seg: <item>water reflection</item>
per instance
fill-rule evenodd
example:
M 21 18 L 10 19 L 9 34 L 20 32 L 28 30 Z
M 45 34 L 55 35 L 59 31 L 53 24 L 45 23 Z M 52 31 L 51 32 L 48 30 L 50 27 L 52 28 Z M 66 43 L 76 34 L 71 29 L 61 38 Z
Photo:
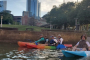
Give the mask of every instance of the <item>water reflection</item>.
M 61 58 L 58 58 L 59 54 L 60 56 L 63 56 L 63 54 L 61 53 L 61 51 L 59 51 L 57 52 L 56 50 L 48 50 L 48 49 L 40 50 L 40 49 L 27 49 L 27 48 L 20 48 L 18 49 L 19 51 L 24 51 L 22 53 L 24 53 L 26 57 L 28 57 L 28 58 L 33 59 L 33 58 L 36 58 L 36 59 L 45 59 L 45 60 L 56 60 Z M 23 49 L 23 50 L 20 49 Z M 58 52 L 59 52 L 59 53 Z
M 23 48 L 19 47 L 19 49 L 17 45 L 16 46 L 12 45 L 14 46 L 8 45 L 10 46 L 4 45 L 4 47 L 0 47 L 0 60 L 90 60 L 90 58 L 89 57 L 85 57 L 81 58 L 83 57 L 68 58 L 64 57 L 61 51 L 62 50 L 56 50 L 42 49 L 31 49 Z M 4 48 L 5 47 L 7 48 Z

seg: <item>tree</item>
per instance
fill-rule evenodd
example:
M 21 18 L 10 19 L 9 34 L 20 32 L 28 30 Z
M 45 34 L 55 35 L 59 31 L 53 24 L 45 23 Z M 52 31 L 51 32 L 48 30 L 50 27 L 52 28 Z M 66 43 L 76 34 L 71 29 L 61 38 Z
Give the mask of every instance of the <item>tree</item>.
M 85 24 L 89 24 L 90 22 L 90 0 L 84 0 L 80 3 L 79 8 L 80 8 L 77 16 L 81 25 Z
M 74 3 L 70 2 L 69 1 L 66 5 L 65 3 L 58 7 L 54 6 L 53 7 L 52 9 L 48 14 L 44 15 L 44 17 L 47 21 L 48 22 L 50 23 L 51 21 L 51 24 L 56 25 L 60 28 L 61 28 L 63 24 L 65 28 L 64 28 L 65 30 L 68 25 L 68 21 L 67 17 L 69 12 L 73 9 Z
M 10 14 L 6 12 L 0 12 L 0 14 L 3 14 L 3 18 L 2 23 L 5 24 L 9 24 L 9 23 L 13 24 L 13 16 Z M 0 17 L 1 19 L 1 15 Z M 1 22 L 1 21 L 0 20 L 0 22 Z
M 50 23 L 56 25 L 60 28 L 63 26 L 61 25 L 64 25 L 64 29 L 66 29 L 68 25 L 71 26 L 75 26 L 75 18 L 78 18 L 78 22 L 81 24 L 79 25 L 88 24 L 90 23 L 90 0 L 83 0 L 82 2 L 77 4 L 72 2 L 64 3 L 59 6 L 60 7 L 54 6 L 53 7 L 50 12 L 43 16 L 43 18 L 45 18 L 49 24 Z

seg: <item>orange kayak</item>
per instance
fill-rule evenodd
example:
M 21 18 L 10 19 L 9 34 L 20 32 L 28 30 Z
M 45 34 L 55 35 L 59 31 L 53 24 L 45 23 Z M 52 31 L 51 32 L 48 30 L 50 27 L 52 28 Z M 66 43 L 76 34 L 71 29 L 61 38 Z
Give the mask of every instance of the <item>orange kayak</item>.
M 44 49 L 44 47 L 48 45 L 49 44 L 40 44 L 36 45 L 35 43 L 25 42 L 18 41 L 18 45 L 21 47 L 33 48 Z
M 18 45 L 21 47 L 26 47 L 27 44 L 32 45 L 37 45 L 34 43 L 26 42 L 18 41 Z M 43 46 L 47 46 L 49 44 L 37 44 Z
M 27 42 L 23 42 L 19 41 L 18 44 L 20 47 L 26 47 L 26 44 L 30 44 Z
M 20 47 L 24 47 L 32 49 L 56 49 L 56 47 L 54 46 L 46 46 L 49 44 L 40 44 L 36 45 L 35 43 L 25 42 L 18 41 L 18 44 Z
M 36 49 L 56 49 L 56 46 L 46 46 L 49 44 L 40 44 L 36 45 L 35 43 L 25 42 L 18 41 L 18 45 L 21 47 L 26 47 L 31 49 L 35 48 Z M 72 44 L 64 44 L 64 46 L 68 47 L 72 47 Z

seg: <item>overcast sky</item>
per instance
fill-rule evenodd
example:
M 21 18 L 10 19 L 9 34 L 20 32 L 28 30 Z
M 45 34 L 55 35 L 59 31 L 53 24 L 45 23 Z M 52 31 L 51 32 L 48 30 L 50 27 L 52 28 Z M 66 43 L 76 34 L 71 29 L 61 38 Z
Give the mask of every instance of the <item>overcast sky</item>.
M 11 10 L 12 12 L 11 13 L 15 16 L 22 16 L 22 12 L 25 11 L 26 11 L 26 0 L 7 0 L 7 10 Z M 51 10 L 53 6 L 54 5 L 58 6 L 63 3 L 63 0 L 39 0 L 41 3 L 41 17 Z M 77 0 L 70 0 L 65 0 L 65 2 L 70 2 L 68 1 L 72 2 L 76 2 Z M 78 0 L 80 3 L 80 1 L 81 1 L 83 0 Z M 0 0 L 1 1 L 3 0 Z

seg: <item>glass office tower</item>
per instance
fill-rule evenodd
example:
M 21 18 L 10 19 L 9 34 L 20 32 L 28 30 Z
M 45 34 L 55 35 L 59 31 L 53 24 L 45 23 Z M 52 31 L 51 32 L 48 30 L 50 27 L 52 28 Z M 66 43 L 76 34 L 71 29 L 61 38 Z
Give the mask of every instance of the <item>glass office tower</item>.
M 33 18 L 38 19 L 39 15 L 40 8 L 40 4 L 38 0 L 27 0 L 27 11 L 29 12 L 29 16 L 31 17 L 35 17 Z
M 41 14 L 41 3 L 39 1 L 38 6 L 38 17 L 40 20 Z
M 7 2 L 8 1 L 0 1 L 0 12 L 4 12 L 2 11 L 6 10 Z

